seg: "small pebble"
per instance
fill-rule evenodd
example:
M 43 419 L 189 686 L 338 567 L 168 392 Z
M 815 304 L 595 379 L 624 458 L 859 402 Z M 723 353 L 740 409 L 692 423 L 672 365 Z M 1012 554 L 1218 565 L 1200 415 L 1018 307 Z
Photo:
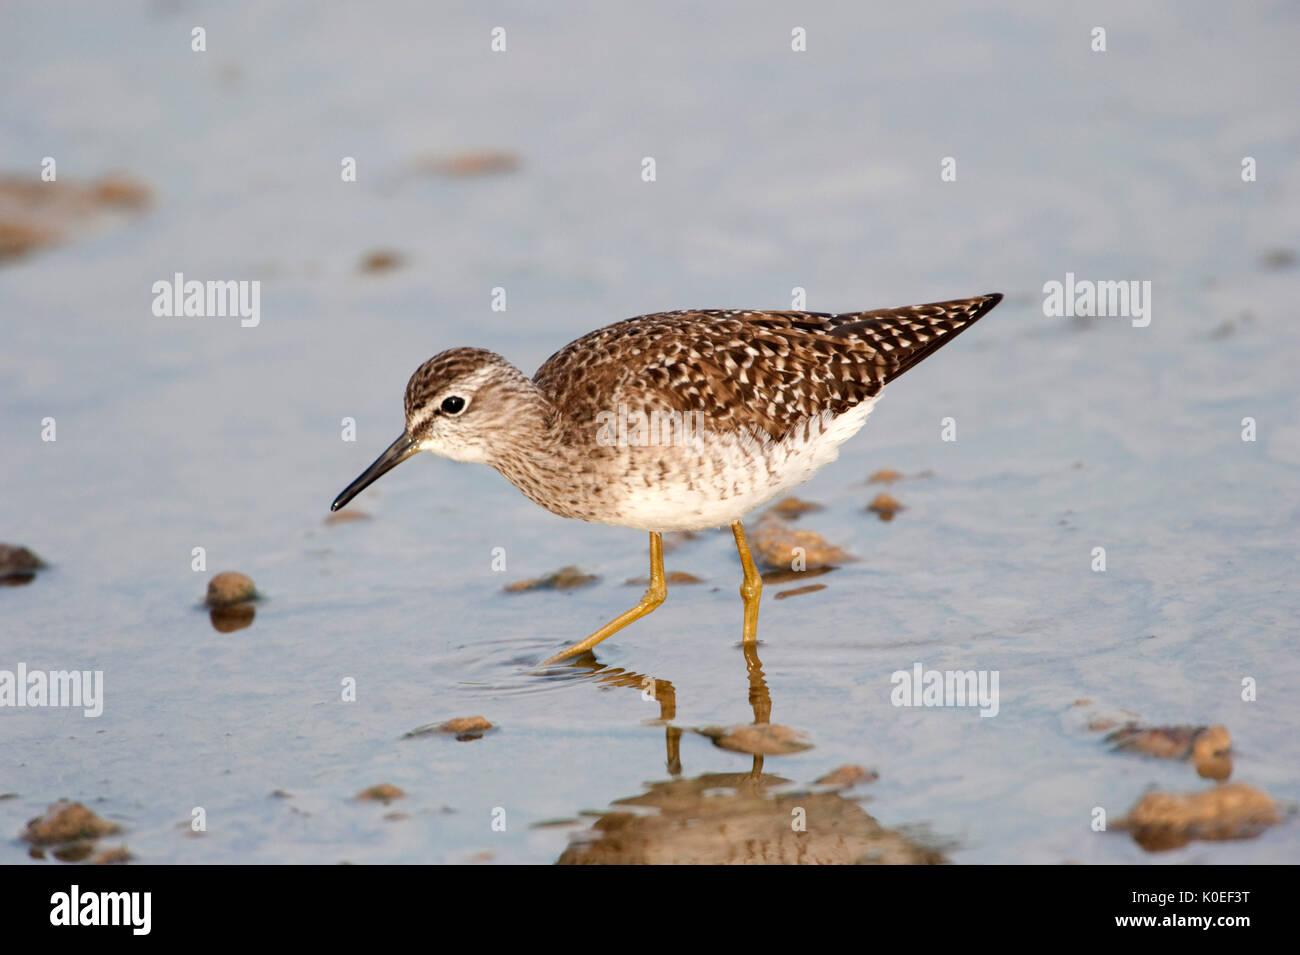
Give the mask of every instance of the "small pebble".
M 355 798 L 364 801 L 379 801 L 386 804 L 396 799 L 403 798 L 406 794 L 399 788 L 389 783 L 382 783 L 370 787 L 358 793 Z
M 44 816 L 34 818 L 29 821 L 22 835 L 23 839 L 34 846 L 51 846 L 86 840 L 94 840 L 103 836 L 120 832 L 119 826 L 104 819 L 80 803 L 61 801 L 51 805 Z
M 575 566 L 569 565 L 547 576 L 513 582 L 503 587 L 506 593 L 517 593 L 541 590 L 570 590 L 592 585 L 600 579 L 594 575 L 584 574 Z
M 12 575 L 25 575 L 47 566 L 39 557 L 26 547 L 0 543 L 0 577 Z
M 369 273 L 379 273 L 393 270 L 404 264 L 404 258 L 400 253 L 390 250 L 376 250 L 364 255 L 359 267 L 361 271 Z
M 228 571 L 216 574 L 209 583 L 205 602 L 208 607 L 224 607 L 256 599 L 258 595 L 251 578 L 241 573 Z
M 789 496 L 776 503 L 767 511 L 780 517 L 792 519 L 807 513 L 823 510 L 823 505 L 818 503 L 804 500 L 793 496 Z
M 780 570 L 809 570 L 854 559 L 848 553 L 826 541 L 821 535 L 809 530 L 795 528 L 788 522 L 774 516 L 768 515 L 761 519 L 751 541 L 760 560 L 769 567 Z
M 780 592 L 775 595 L 775 599 L 780 600 L 816 592 L 826 589 L 826 584 L 813 584 Z
M 1192 840 L 1221 840 L 1253 838 L 1282 819 L 1277 803 L 1263 791 L 1242 783 L 1230 783 L 1194 793 L 1149 792 L 1126 815 L 1115 823 L 1115 828 L 1131 832 L 1135 841 L 1151 852 L 1181 847 Z
M 868 506 L 867 510 L 876 513 L 882 522 L 891 521 L 896 513 L 904 508 L 897 500 L 887 493 L 879 493 Z
M 833 786 L 837 788 L 849 788 L 864 783 L 872 782 L 878 779 L 879 775 L 876 771 L 855 765 L 846 764 L 816 780 L 816 784 Z
M 761 724 L 750 724 L 732 727 L 707 727 L 695 730 L 701 735 L 708 737 L 720 748 L 757 755 L 786 755 L 811 749 L 812 745 L 801 732 L 776 724 L 765 723 Z
M 450 719 L 440 724 L 428 724 L 417 728 L 404 734 L 403 738 L 412 738 L 436 734 L 445 734 L 454 735 L 458 741 L 467 741 L 480 738 L 485 733 L 494 729 L 494 725 L 486 719 L 480 716 Z
M 904 475 L 899 471 L 889 468 L 885 468 L 875 472 L 867 479 L 868 483 L 875 483 L 892 484 L 904 478 Z

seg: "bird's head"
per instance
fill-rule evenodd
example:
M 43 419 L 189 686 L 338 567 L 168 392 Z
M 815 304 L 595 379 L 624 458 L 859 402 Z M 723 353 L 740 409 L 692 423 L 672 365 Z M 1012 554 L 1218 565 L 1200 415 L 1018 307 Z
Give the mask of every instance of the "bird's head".
M 458 348 L 443 352 L 422 364 L 409 380 L 404 397 L 406 428 L 381 456 L 335 499 L 330 510 L 339 510 L 382 475 L 422 450 L 458 461 L 491 463 L 516 428 L 526 427 L 538 401 L 536 387 L 520 371 L 499 355 L 482 349 Z

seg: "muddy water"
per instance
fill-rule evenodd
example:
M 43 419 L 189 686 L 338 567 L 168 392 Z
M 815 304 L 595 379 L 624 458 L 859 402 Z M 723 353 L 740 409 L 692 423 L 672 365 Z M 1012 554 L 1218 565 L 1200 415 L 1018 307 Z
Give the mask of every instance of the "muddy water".
M 7 7 L 0 40 L 0 170 L 33 177 L 47 154 L 70 185 L 120 170 L 151 189 L 147 211 L 75 217 L 58 241 L 0 265 L 0 542 L 28 545 L 51 565 L 27 584 L 0 589 L 0 667 L 103 670 L 104 714 L 25 708 L 0 713 L 0 861 L 30 859 L 16 833 L 56 798 L 78 799 L 117 825 L 135 858 L 155 862 L 522 862 L 668 860 L 1047 862 L 1276 862 L 1296 859 L 1300 842 L 1290 820 L 1256 837 L 1150 853 L 1124 834 L 1090 830 L 1096 807 L 1118 818 L 1151 786 L 1182 792 L 1210 787 L 1187 763 L 1115 753 L 1072 717 L 1080 698 L 1132 712 L 1149 724 L 1225 724 L 1233 735 L 1233 777 L 1294 803 L 1300 762 L 1296 661 L 1300 327 L 1294 322 L 1296 225 L 1295 12 L 1101 8 L 1085 23 L 1014 3 L 986 17 L 816 6 L 795 23 L 777 8 L 677 18 L 583 8 L 437 16 L 420 4 L 305 14 L 292 4 L 111 12 L 89 5 Z M 635 603 L 647 562 L 641 533 L 564 521 L 539 510 L 491 471 L 429 458 L 408 462 L 355 503 L 370 519 L 326 525 L 327 504 L 401 429 L 401 388 L 420 361 L 451 344 L 492 347 L 529 370 L 577 334 L 626 315 L 679 306 L 787 307 L 797 285 L 814 309 L 845 310 L 1003 290 L 1008 299 L 975 329 L 891 387 L 864 431 L 799 495 L 825 506 L 796 522 L 860 558 L 809 581 L 826 589 L 773 600 L 800 580 L 768 585 L 755 657 L 740 650 L 739 566 L 728 533 L 705 533 L 668 553 L 667 566 L 704 582 L 672 587 L 664 607 L 600 647 L 595 660 L 538 675 L 533 665 Z M 1044 317 L 1041 287 L 1066 276 L 1152 282 L 1151 324 Z M 174 276 L 261 281 L 260 320 L 155 317 L 151 285 Z M 891 673 L 923 668 L 999 672 L 999 712 L 891 705 Z M 756 717 L 805 733 L 813 748 L 764 758 L 722 749 L 695 729 L 751 723 Z M 215 571 L 246 572 L 264 595 L 251 616 L 218 628 L 198 603 Z M 504 585 L 573 565 L 599 579 L 589 587 L 507 594 Z M 477 740 L 407 731 L 474 714 L 495 725 Z M 813 784 L 844 763 L 873 768 L 880 778 L 848 791 Z M 903 506 L 888 523 L 865 508 L 884 489 Z M 406 793 L 388 804 L 352 798 L 382 782 Z M 1091 20 L 1109 25 L 1109 53 L 1088 50 Z M 885 466 L 910 476 L 886 488 L 863 481 Z M 508 28 L 508 52 L 487 51 L 498 18 Z M 808 29 L 809 53 L 790 51 L 792 26 Z M 358 182 L 339 181 L 343 156 L 357 159 Z M 444 158 L 505 150 L 512 162 Z M 205 54 L 188 46 L 196 22 L 208 30 Z M 1240 181 L 1245 155 L 1258 159 L 1258 182 Z M 957 181 L 939 181 L 942 157 L 956 157 Z M 656 158 L 657 181 L 640 180 L 643 157 Z

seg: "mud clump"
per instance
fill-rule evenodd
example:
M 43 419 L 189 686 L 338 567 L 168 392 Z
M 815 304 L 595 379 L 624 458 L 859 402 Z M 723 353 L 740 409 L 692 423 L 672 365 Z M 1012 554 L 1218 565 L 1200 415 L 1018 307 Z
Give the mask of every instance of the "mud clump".
M 46 567 L 45 562 L 29 549 L 23 546 L 11 545 L 0 543 L 0 586 L 9 585 L 19 585 L 31 582 L 37 571 Z
M 867 478 L 867 483 L 880 483 L 890 485 L 904 478 L 904 474 L 892 468 L 885 468 L 876 471 Z
M 397 786 L 387 783 L 382 783 L 367 788 L 358 793 L 354 798 L 359 801 L 378 801 L 386 805 L 396 799 L 404 798 L 406 794 Z
M 47 181 L 12 175 L 0 177 L 0 262 L 23 257 L 34 251 L 59 242 L 72 233 L 89 230 L 98 221 L 122 212 L 137 213 L 149 205 L 151 196 L 148 188 L 124 175 L 110 175 L 85 185 L 61 180 Z
M 821 535 L 809 530 L 796 528 L 787 521 L 769 514 L 761 519 L 753 536 L 753 544 L 760 561 L 770 568 L 780 570 L 791 569 L 806 570 L 830 566 L 838 562 L 850 561 L 854 559 L 851 555 L 826 541 Z
M 1143 796 L 1127 815 L 1115 823 L 1115 828 L 1130 832 L 1136 842 L 1149 851 L 1161 851 L 1180 847 L 1193 840 L 1225 840 L 1254 838 L 1271 826 L 1281 822 L 1281 812 L 1272 797 L 1260 790 L 1243 783 L 1231 783 L 1195 793 L 1150 792 Z
M 513 173 L 521 167 L 521 160 L 518 154 L 510 151 L 485 149 L 463 152 L 447 156 L 425 158 L 415 163 L 415 171 L 420 174 L 462 179 Z
M 796 588 L 776 593 L 774 599 L 780 600 L 812 593 L 826 589 L 826 584 L 812 584 Z
M 711 739 L 716 746 L 727 750 L 755 755 L 785 755 L 805 751 L 814 747 L 804 734 L 790 728 L 776 724 L 765 723 L 726 727 L 708 727 L 697 729 L 697 733 Z
M 395 270 L 405 263 L 404 257 L 398 252 L 391 250 L 374 250 L 363 257 L 359 265 L 360 271 L 367 273 L 381 273 Z
M 506 585 L 503 589 L 508 593 L 518 593 L 542 590 L 559 590 L 563 591 L 581 588 L 595 584 L 599 579 L 596 575 L 584 574 L 575 566 L 569 565 L 551 574 L 541 577 L 517 581 Z
M 94 841 L 104 836 L 119 833 L 122 829 L 117 825 L 105 820 L 79 802 L 60 801 L 52 804 L 44 815 L 30 819 L 20 837 L 36 848 L 54 847 Z
M 804 500 L 790 495 L 775 504 L 766 512 L 787 519 L 796 519 L 804 514 L 823 510 L 823 505 L 818 503 Z
M 665 576 L 666 585 L 687 585 L 703 583 L 703 579 L 689 573 L 678 571 L 670 571 Z M 649 586 L 649 577 L 636 577 L 625 580 L 625 585 L 632 586 Z
M 468 741 L 481 738 L 484 734 L 495 729 L 495 724 L 480 716 L 451 719 L 439 724 L 429 724 L 419 727 L 404 734 L 402 738 L 414 738 L 438 734 L 452 735 L 459 741 Z
M 896 499 L 887 493 L 879 493 L 867 507 L 867 510 L 876 514 L 882 522 L 892 521 L 896 513 L 904 509 L 903 505 Z
M 1111 732 L 1105 739 L 1113 744 L 1116 751 L 1133 752 L 1152 757 L 1192 761 L 1201 777 L 1222 780 L 1231 775 L 1231 738 L 1225 726 L 1177 726 L 1146 728 L 1130 722 Z
M 814 781 L 818 785 L 832 786 L 836 788 L 850 788 L 854 786 L 875 781 L 880 777 L 876 771 L 861 766 L 846 764 Z
M 211 608 L 227 607 L 257 599 L 258 595 L 252 579 L 242 573 L 226 571 L 216 574 L 209 582 L 204 603 Z

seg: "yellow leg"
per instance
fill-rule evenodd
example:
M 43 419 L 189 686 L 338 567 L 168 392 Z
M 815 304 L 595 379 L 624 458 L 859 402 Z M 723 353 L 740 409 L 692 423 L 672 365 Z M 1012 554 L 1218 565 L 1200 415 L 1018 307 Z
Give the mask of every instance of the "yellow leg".
M 740 591 L 744 604 L 744 617 L 743 642 L 748 644 L 756 642 L 758 612 L 762 588 L 762 579 L 757 570 L 750 552 L 741 522 L 737 521 L 731 525 L 742 565 L 744 575 Z
M 666 598 L 666 585 L 663 566 L 662 539 L 660 533 L 650 532 L 650 554 L 651 564 L 650 583 L 643 597 L 637 605 L 611 621 L 587 638 L 544 661 L 542 665 L 558 662 L 585 652 L 634 621 L 648 614 L 662 604 Z

